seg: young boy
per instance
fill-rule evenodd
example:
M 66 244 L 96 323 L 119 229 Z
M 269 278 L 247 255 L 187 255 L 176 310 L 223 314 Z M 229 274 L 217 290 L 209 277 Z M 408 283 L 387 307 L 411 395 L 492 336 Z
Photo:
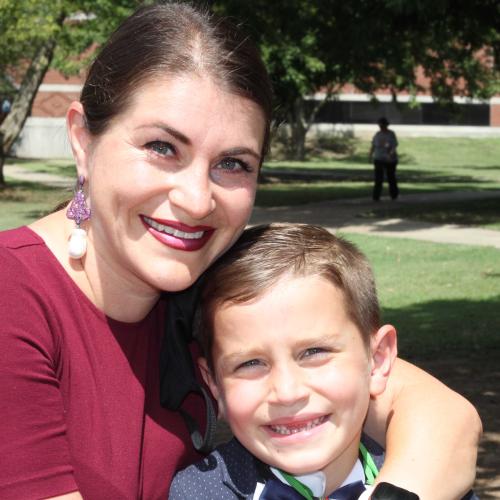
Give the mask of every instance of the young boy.
M 371 489 L 364 486 L 372 484 L 383 459 L 383 449 L 361 433 L 370 398 L 384 391 L 396 354 L 396 330 L 390 325 L 380 325 L 380 315 L 373 275 L 367 260 L 355 246 L 319 227 L 304 225 L 275 224 L 249 229 L 237 242 L 208 272 L 202 294 L 199 336 L 205 357 L 198 360 L 203 377 L 218 402 L 221 415 L 227 420 L 236 439 L 219 447 L 203 461 L 187 468 L 176 476 L 170 490 L 170 499 L 232 499 L 241 498 L 265 500 L 314 498 L 353 499 L 368 498 Z M 407 491 L 407 496 L 390 498 L 419 498 Z

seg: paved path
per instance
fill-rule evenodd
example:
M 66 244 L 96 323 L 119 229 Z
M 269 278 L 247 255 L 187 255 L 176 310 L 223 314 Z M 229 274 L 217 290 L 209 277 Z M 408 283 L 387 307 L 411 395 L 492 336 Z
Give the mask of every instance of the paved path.
M 67 177 L 41 172 L 34 172 L 28 169 L 22 167 L 22 165 L 10 164 L 6 164 L 4 167 L 4 174 L 6 178 L 9 177 L 15 179 L 24 181 L 37 182 L 48 185 L 58 187 L 65 187 L 72 188 L 75 184 L 75 178 Z
M 356 233 L 362 233 L 379 236 L 414 239 L 426 241 L 494 247 L 500 249 L 500 231 L 447 224 L 442 225 L 396 218 L 388 219 L 369 219 L 356 217 L 361 213 L 378 208 L 380 204 L 375 204 L 368 198 L 357 198 L 357 199 L 326 201 L 290 207 L 255 207 L 250 223 L 257 224 L 273 222 L 290 222 L 309 223 L 322 225 L 333 231 Z M 381 201 L 385 209 L 416 202 L 429 203 L 433 201 L 465 201 L 472 204 L 474 200 L 500 197 L 500 190 L 475 192 L 471 191 L 443 193 L 407 194 L 398 202 Z M 46 173 L 36 173 L 23 168 L 22 165 L 9 164 L 4 167 L 5 176 L 21 180 L 35 181 L 54 186 L 71 188 L 74 184 L 74 179 Z
M 444 225 L 397 218 L 371 219 L 358 217 L 358 214 L 379 208 L 381 204 L 388 209 L 416 202 L 429 203 L 433 201 L 461 201 L 472 203 L 477 199 L 500 198 L 500 191 L 477 192 L 468 191 L 464 192 L 413 194 L 406 195 L 402 200 L 397 202 L 385 201 L 374 203 L 368 198 L 363 198 L 346 200 L 326 201 L 290 207 L 274 207 L 270 208 L 256 207 L 251 220 L 252 225 L 273 222 L 292 222 L 320 224 L 332 231 L 340 231 L 346 233 L 363 233 L 378 236 L 413 239 L 441 243 L 447 243 L 494 247 L 500 249 L 500 231 L 449 224 Z

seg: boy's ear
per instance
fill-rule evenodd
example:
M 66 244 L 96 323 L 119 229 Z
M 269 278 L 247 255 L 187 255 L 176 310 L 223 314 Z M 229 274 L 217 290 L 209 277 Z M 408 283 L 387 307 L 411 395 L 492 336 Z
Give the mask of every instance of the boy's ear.
M 88 180 L 88 159 L 90 152 L 91 135 L 86 126 L 85 119 L 85 115 L 82 104 L 78 101 L 74 101 L 70 105 L 66 114 L 66 118 L 68 137 L 73 154 L 77 167 L 78 175 L 82 175 Z
M 371 354 L 372 366 L 370 378 L 370 392 L 371 396 L 375 396 L 379 395 L 385 390 L 392 367 L 397 356 L 397 337 L 395 328 L 391 325 L 384 325 L 376 332 L 371 341 Z
M 211 371 L 208 366 L 207 360 L 203 357 L 199 357 L 197 361 L 202 377 L 205 383 L 209 388 L 213 396 L 216 400 L 218 404 L 219 416 L 224 416 L 224 408 L 223 399 L 220 392 L 214 377 Z

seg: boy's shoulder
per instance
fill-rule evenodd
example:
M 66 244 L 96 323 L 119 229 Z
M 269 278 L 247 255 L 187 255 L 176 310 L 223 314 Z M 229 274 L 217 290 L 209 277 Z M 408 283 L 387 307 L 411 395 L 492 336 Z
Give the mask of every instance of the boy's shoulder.
M 254 494 L 259 476 L 257 465 L 254 457 L 234 438 L 228 442 L 219 446 L 206 457 L 197 463 L 177 473 L 171 485 L 169 496 L 169 500 L 183 500 L 187 498 L 194 500 L 209 500 L 214 499 L 221 500 L 252 499 Z M 382 466 L 384 458 L 384 451 L 382 447 L 367 435 L 363 434 L 362 441 L 372 456 L 378 468 Z
M 219 446 L 209 455 L 197 463 L 177 473 L 171 485 L 169 496 L 169 500 L 179 500 L 189 498 L 195 500 L 219 499 L 217 500 L 252 499 L 258 478 L 258 473 L 256 463 L 253 456 L 234 438 L 228 442 Z

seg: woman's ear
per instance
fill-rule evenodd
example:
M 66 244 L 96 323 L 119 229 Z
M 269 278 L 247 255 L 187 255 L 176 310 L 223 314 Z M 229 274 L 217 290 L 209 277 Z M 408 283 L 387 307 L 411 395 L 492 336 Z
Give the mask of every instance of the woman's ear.
M 69 141 L 77 167 L 78 175 L 82 175 L 88 180 L 88 161 L 90 152 L 91 136 L 86 126 L 84 110 L 82 104 L 77 101 L 73 101 L 70 105 L 66 115 L 66 121 Z
M 384 325 L 376 332 L 371 341 L 371 353 L 372 367 L 370 377 L 370 392 L 371 396 L 375 396 L 379 395 L 385 390 L 392 367 L 397 356 L 397 336 L 395 328 L 391 325 Z
M 219 417 L 224 417 L 224 402 L 216 382 L 215 378 L 212 373 L 208 366 L 206 358 L 200 357 L 197 361 L 202 377 L 204 381 L 209 388 L 213 396 L 216 400 L 218 404 L 219 413 Z

